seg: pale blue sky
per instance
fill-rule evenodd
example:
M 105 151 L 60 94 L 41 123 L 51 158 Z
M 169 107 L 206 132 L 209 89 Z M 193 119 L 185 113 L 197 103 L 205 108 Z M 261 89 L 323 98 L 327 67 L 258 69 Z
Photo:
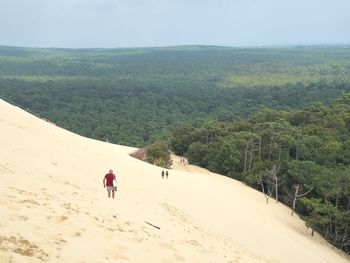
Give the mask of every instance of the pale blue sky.
M 105 48 L 186 45 L 194 44 L 232 46 L 322 44 L 350 44 L 350 0 L 193 0 L 0 0 L 0 45 L 40 47 L 67 47 L 76 48 L 99 47 Z

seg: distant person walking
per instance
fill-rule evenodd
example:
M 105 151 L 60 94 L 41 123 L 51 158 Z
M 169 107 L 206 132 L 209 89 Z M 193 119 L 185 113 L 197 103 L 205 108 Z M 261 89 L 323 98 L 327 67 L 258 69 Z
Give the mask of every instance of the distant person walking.
M 115 186 L 114 188 L 114 180 L 116 185 L 116 180 L 115 173 L 114 175 L 112 168 L 111 170 L 110 168 L 109 173 L 106 174 L 103 180 L 103 183 L 104 187 L 107 187 L 108 196 L 110 199 L 111 195 L 111 191 L 112 193 L 112 198 L 116 197 L 115 196 L 115 192 L 117 189 L 117 187 Z
M 161 175 L 162 179 L 164 179 L 164 170 L 162 170 Z
M 168 178 L 169 173 L 167 169 L 166 174 L 166 179 L 168 179 Z

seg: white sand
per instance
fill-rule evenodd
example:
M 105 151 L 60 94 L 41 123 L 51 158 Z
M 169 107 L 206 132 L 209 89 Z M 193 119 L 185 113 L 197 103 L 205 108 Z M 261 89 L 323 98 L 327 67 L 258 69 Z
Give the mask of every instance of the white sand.
M 312 237 L 301 219 L 290 216 L 290 209 L 272 201 L 267 205 L 262 194 L 238 182 L 194 166 L 182 167 L 175 156 L 175 170 L 171 170 L 169 180 L 161 179 L 160 174 L 162 169 L 134 159 L 128 155 L 132 148 L 114 145 L 85 138 L 59 128 L 0 100 L 0 193 L 0 262 L 141 262 L 178 262 L 249 263 L 253 262 L 310 263 L 344 263 L 350 260 L 333 249 L 318 235 Z M 102 184 L 103 175 L 112 167 L 117 173 L 119 189 L 115 199 L 108 199 Z M 160 228 L 152 227 L 146 221 Z

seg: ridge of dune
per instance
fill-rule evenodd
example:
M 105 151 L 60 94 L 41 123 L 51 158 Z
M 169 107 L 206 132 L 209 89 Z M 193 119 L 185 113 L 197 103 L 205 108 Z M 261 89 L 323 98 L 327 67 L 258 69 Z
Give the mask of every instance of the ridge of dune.
M 162 169 L 129 157 L 134 148 L 110 144 L 86 138 L 67 131 L 0 100 L 0 180 L 0 263 L 17 262 L 163 262 L 278 263 L 350 263 L 349 257 L 332 248 L 317 234 L 313 238 L 301 219 L 290 216 L 290 209 L 283 205 L 272 202 L 267 206 L 262 194 L 237 181 L 215 174 L 194 166 L 181 167 L 176 156 L 174 169 L 170 171 L 169 179 L 161 179 L 160 174 Z M 118 189 L 115 200 L 109 199 L 102 183 L 103 177 L 110 167 L 117 173 Z

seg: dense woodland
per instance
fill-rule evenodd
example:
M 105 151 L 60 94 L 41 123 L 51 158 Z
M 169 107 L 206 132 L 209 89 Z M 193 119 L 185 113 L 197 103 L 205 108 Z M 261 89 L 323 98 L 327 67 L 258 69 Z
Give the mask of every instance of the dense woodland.
M 289 205 L 293 211 L 297 210 L 304 218 L 308 227 L 324 235 L 327 240 L 348 253 L 350 252 L 350 94 L 345 94 L 329 106 L 320 103 L 316 103 L 309 107 L 295 111 L 281 111 L 265 108 L 255 114 L 248 119 L 232 123 L 226 123 L 215 121 L 209 121 L 199 128 L 188 125 L 179 126 L 174 133 L 171 145 L 177 154 L 186 156 L 191 163 L 199 165 L 213 171 L 242 181 L 264 193 L 267 203 L 271 198 Z
M 190 162 L 244 182 L 261 191 L 265 196 L 267 202 L 281 201 L 303 216 L 311 232 L 318 231 L 331 243 L 349 253 L 350 245 L 350 94 L 350 62 L 350 48 L 340 47 L 251 48 L 245 49 L 201 46 L 186 46 L 182 47 L 130 49 L 40 49 L 0 47 L 0 97 L 65 128 L 85 136 L 124 145 L 137 146 L 151 145 L 146 149 L 154 153 L 153 160 L 159 160 L 165 141 L 176 154 L 187 156 Z
M 130 146 L 144 146 L 160 139 L 167 139 L 178 123 L 188 123 L 199 126 L 209 119 L 228 122 L 246 118 L 265 106 L 277 109 L 290 109 L 308 105 L 315 101 L 331 102 L 344 91 L 350 91 L 350 49 L 338 47 L 307 47 L 301 48 L 249 49 L 197 46 L 187 47 L 130 49 L 85 49 L 81 50 L 61 49 L 40 49 L 0 47 L 0 96 L 29 110 L 67 129 L 89 137 Z

